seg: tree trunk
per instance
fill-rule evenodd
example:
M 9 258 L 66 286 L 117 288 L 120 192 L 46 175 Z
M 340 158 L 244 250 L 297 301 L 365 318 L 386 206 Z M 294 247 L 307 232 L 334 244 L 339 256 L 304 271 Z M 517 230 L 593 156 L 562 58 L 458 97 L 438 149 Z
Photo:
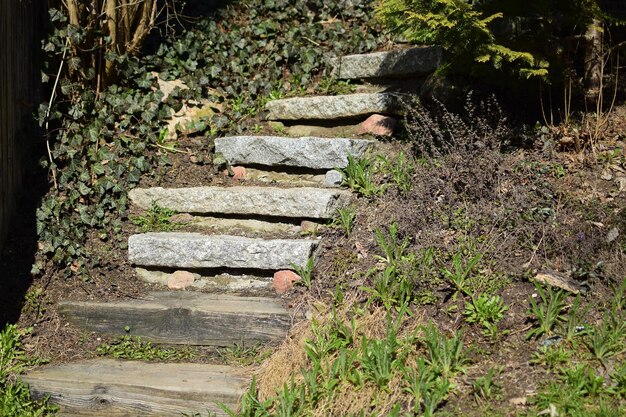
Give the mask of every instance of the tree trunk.
M 157 0 L 144 0 L 141 6 L 141 16 L 140 16 L 131 41 L 127 46 L 128 53 L 136 53 L 148 34 L 154 26 L 157 9 Z
M 117 18 L 117 9 L 116 11 L 117 1 L 115 0 L 107 0 L 106 5 L 106 12 L 108 31 L 110 38 L 111 38 L 110 43 L 107 48 L 107 52 L 111 51 L 113 52 L 117 52 L 117 41 L 118 43 L 117 34 L 117 27 L 118 23 Z M 104 78 L 105 84 L 108 84 L 113 75 L 114 69 L 114 61 L 106 59 L 105 66 L 105 71 Z
M 67 0 L 67 8 L 70 20 L 70 23 L 75 26 L 79 26 L 80 24 L 79 16 L 78 7 L 76 0 Z
M 602 22 L 598 19 L 593 19 L 586 29 L 585 36 L 585 50 L 584 73 L 584 92 L 587 105 L 595 109 L 599 102 L 600 96 L 602 92 L 602 80 L 604 69 L 603 60 L 603 56 L 602 33 L 603 35 Z

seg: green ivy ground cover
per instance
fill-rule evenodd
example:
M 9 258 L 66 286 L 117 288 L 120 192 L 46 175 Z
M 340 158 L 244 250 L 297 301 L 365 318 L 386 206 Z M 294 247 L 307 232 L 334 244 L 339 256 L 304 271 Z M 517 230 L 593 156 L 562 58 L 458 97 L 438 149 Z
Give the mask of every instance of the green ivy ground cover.
M 184 100 L 210 97 L 221 102 L 225 110 L 201 126 L 199 134 L 222 135 L 241 128 L 243 119 L 254 117 L 267 100 L 315 91 L 321 87 L 327 90 L 332 82 L 324 74 L 328 57 L 371 50 L 384 45 L 385 39 L 372 23 L 372 10 L 369 1 L 319 0 L 300 1 L 265 0 L 232 3 L 196 20 L 177 35 L 165 39 L 149 54 L 140 57 L 118 56 L 119 82 L 101 92 L 91 89 L 93 71 L 79 58 L 66 59 L 69 37 L 74 45 L 86 48 L 98 36 L 87 29 L 72 27 L 62 12 L 52 9 L 50 15 L 54 31 L 42 45 L 48 56 L 44 78 L 53 84 L 61 61 L 65 60 L 52 108 L 46 102 L 40 106 L 39 122 L 48 126 L 49 158 L 41 162 L 50 171 L 51 189 L 37 211 L 37 231 L 43 246 L 43 255 L 32 269 L 36 274 L 53 266 L 68 276 L 77 273 L 88 279 L 90 268 L 98 265 L 99 259 L 90 256 L 84 244 L 92 233 L 100 239 L 123 249 L 126 241 L 120 230 L 128 208 L 127 191 L 136 185 L 142 175 L 170 162 L 168 153 L 158 146 L 163 139 L 166 120 L 173 110 L 179 110 Z M 156 82 L 155 71 L 165 80 L 182 78 L 190 88 L 183 91 L 176 90 L 164 103 Z M 83 71 L 85 83 L 77 82 L 75 73 Z

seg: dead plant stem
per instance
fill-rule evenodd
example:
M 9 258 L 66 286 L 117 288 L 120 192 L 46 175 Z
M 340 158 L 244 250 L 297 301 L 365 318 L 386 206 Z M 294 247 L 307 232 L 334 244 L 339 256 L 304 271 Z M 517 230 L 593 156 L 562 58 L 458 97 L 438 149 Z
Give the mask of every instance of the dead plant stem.
M 58 190 L 58 186 L 56 176 L 56 170 L 54 167 L 54 162 L 52 154 L 50 145 L 49 132 L 49 118 L 51 109 L 59 82 L 65 59 L 68 49 L 70 45 L 70 38 L 66 37 L 66 42 L 61 61 L 55 80 L 55 81 L 46 112 L 45 117 L 45 128 L 47 133 L 46 138 L 46 145 L 51 169 L 53 180 L 54 188 Z

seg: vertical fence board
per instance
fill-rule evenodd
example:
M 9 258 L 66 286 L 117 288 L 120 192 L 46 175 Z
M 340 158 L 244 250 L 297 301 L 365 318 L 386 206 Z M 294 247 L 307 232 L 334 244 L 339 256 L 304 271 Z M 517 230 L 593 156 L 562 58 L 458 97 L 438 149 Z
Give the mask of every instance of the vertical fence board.
M 12 214 L 15 212 L 16 196 L 19 191 L 22 177 L 23 158 L 29 156 L 23 154 L 28 150 L 25 141 L 30 140 L 23 135 L 25 123 L 28 123 L 39 99 L 38 94 L 39 89 L 38 56 L 40 49 L 37 38 L 42 34 L 43 18 L 47 1 L 35 0 L 0 0 L 0 254 Z

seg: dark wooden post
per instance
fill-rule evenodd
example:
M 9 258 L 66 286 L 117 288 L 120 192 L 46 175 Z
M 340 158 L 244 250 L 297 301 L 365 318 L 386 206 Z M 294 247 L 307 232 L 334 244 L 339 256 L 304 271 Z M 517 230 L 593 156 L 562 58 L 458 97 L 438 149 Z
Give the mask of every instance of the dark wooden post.
M 48 1 L 32 0 L 1 0 L 0 5 L 0 255 L 10 219 L 15 210 L 16 196 L 21 186 L 23 159 L 28 148 L 24 142 L 26 139 L 20 135 L 26 124 L 31 121 L 33 112 L 39 100 L 39 86 L 40 82 L 39 65 L 40 41 Z

